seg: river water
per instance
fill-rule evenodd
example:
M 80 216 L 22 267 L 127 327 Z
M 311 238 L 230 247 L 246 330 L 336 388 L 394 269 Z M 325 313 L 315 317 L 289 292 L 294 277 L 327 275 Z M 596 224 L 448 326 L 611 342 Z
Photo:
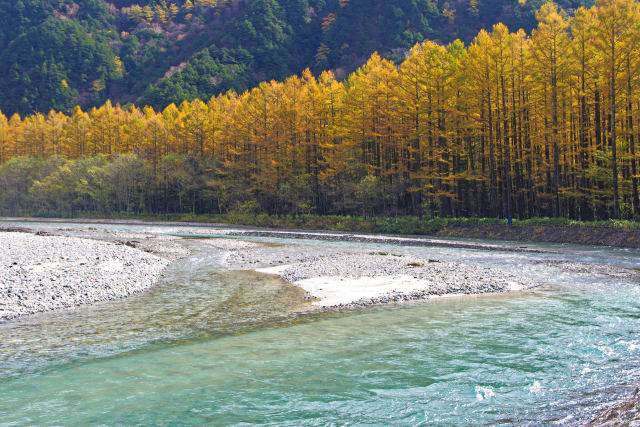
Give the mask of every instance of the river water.
M 628 386 L 640 380 L 640 286 L 637 275 L 616 277 L 566 268 L 566 261 L 640 269 L 639 251 L 559 245 L 527 245 L 547 252 L 525 253 L 446 248 L 410 247 L 261 238 L 251 240 L 273 243 L 274 252 L 282 245 L 302 245 L 306 248 L 362 247 L 501 268 L 525 274 L 544 284 L 537 293 L 444 299 L 382 307 L 331 312 L 313 311 L 299 289 L 273 276 L 247 271 L 227 271 L 218 264 L 223 252 L 193 239 L 191 257 L 172 263 L 163 281 L 147 292 L 122 301 L 29 317 L 0 324 L 0 425 L 119 425 L 216 424 L 323 425 L 367 424 L 384 425 L 580 424 L 604 406 L 628 392 Z M 179 227 L 165 227 L 94 224 L 96 228 L 181 234 Z M 195 229 L 201 235 L 218 234 L 215 229 Z M 58 224 L 54 227 L 88 227 L 80 224 Z M 53 226 L 29 223 L 30 228 Z

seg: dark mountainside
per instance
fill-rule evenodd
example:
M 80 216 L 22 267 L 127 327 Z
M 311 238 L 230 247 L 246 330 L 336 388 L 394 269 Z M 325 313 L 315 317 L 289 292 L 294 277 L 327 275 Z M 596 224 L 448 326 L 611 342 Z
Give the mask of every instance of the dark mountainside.
M 445 43 L 459 38 L 467 43 L 481 29 L 503 21 L 512 31 L 521 27 L 529 31 L 535 24 L 535 12 L 543 1 L 467 0 L 430 1 L 426 0 L 189 0 L 160 1 L 94 0 L 1 0 L 0 5 L 0 72 L 4 77 L 0 82 L 0 109 L 7 115 L 57 110 L 68 111 L 77 104 L 84 108 L 101 104 L 108 99 L 121 103 L 147 104 L 157 107 L 197 98 L 206 99 L 215 94 L 230 90 L 243 91 L 264 80 L 285 78 L 309 67 L 314 73 L 331 68 L 340 79 L 360 65 L 376 50 L 399 63 L 409 48 L 419 41 L 430 39 Z M 563 0 L 558 3 L 567 11 L 583 4 L 581 0 Z

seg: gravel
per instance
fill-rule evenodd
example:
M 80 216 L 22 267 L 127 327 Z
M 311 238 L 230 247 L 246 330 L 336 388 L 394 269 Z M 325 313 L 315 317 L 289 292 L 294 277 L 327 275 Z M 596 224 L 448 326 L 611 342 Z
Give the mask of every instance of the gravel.
M 495 293 L 531 289 L 539 285 L 531 279 L 494 268 L 483 267 L 476 265 L 381 252 L 360 252 L 329 248 L 323 250 L 303 245 L 293 245 L 286 247 L 255 246 L 250 248 L 236 248 L 228 247 L 229 252 L 225 259 L 228 267 L 240 269 L 254 269 L 279 275 L 285 280 L 303 287 L 305 281 L 318 278 L 335 278 L 334 288 L 341 282 L 347 287 L 355 283 L 344 279 L 387 278 L 391 281 L 404 277 L 419 281 L 422 285 L 420 289 L 406 292 L 396 290 L 367 298 L 348 297 L 349 301 L 335 306 L 365 306 L 393 302 L 426 299 L 436 296 L 455 294 L 472 294 Z M 322 292 L 308 296 L 322 298 Z M 389 288 L 388 282 L 384 287 L 380 285 L 380 290 Z
M 72 307 L 107 300 L 119 299 L 142 291 L 154 284 L 170 261 L 165 258 L 134 248 L 136 244 L 130 240 L 120 243 L 105 242 L 75 237 L 31 234 L 20 232 L 0 232 L 0 321 L 40 312 Z
M 190 250 L 181 243 L 182 238 L 175 236 L 155 234 L 130 232 L 93 229 L 56 229 L 51 231 L 51 234 L 64 236 L 84 238 L 109 242 L 127 246 L 147 252 L 172 261 L 186 257 L 190 254 Z
M 620 402 L 618 402 L 605 409 L 595 418 L 584 424 L 589 427 L 618 426 L 625 426 L 636 427 L 640 426 L 640 387 L 637 383 L 633 388 L 633 391 Z

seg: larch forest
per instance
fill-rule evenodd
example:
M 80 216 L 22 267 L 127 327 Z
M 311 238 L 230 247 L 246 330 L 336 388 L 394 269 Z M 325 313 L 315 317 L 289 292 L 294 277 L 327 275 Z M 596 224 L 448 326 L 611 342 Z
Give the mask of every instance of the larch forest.
M 638 152 L 640 136 L 640 4 L 632 0 L 597 0 L 595 6 L 566 12 L 553 3 L 545 3 L 536 14 L 538 24 L 528 35 L 523 29 L 512 33 L 503 23 L 479 32 L 469 45 L 457 40 L 445 45 L 426 40 L 415 45 L 399 64 L 374 53 L 363 66 L 340 81 L 330 70 L 315 74 L 310 69 L 281 81 L 266 81 L 244 92 L 229 91 L 206 100 L 186 101 L 159 109 L 107 103 L 85 110 L 78 106 L 67 112 L 0 115 L 0 211 L 4 214 L 102 212 L 168 213 L 173 212 L 222 213 L 235 211 L 276 214 L 317 214 L 462 217 L 466 216 L 526 218 L 548 216 L 587 220 L 613 218 L 640 219 Z

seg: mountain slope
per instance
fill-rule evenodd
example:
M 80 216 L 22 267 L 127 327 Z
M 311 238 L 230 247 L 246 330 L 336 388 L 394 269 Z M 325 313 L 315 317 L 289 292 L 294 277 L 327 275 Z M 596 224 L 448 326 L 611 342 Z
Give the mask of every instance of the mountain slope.
M 315 72 L 332 68 L 340 78 L 360 65 L 374 50 L 399 62 L 414 43 L 426 39 L 448 42 L 458 38 L 468 42 L 481 28 L 489 28 L 500 20 L 513 29 L 522 27 L 528 30 L 534 25 L 534 13 L 542 1 L 466 0 L 245 0 L 133 0 L 20 0 L 14 1 L 0 0 L 0 74 L 0 109 L 7 114 L 17 113 L 24 114 L 52 109 L 68 110 L 77 104 L 86 107 L 102 103 L 108 98 L 121 103 L 134 102 L 160 107 L 186 99 L 203 98 L 232 89 L 242 91 L 263 80 L 284 78 L 308 67 Z M 583 0 L 563 0 L 560 5 L 569 10 L 581 4 Z

